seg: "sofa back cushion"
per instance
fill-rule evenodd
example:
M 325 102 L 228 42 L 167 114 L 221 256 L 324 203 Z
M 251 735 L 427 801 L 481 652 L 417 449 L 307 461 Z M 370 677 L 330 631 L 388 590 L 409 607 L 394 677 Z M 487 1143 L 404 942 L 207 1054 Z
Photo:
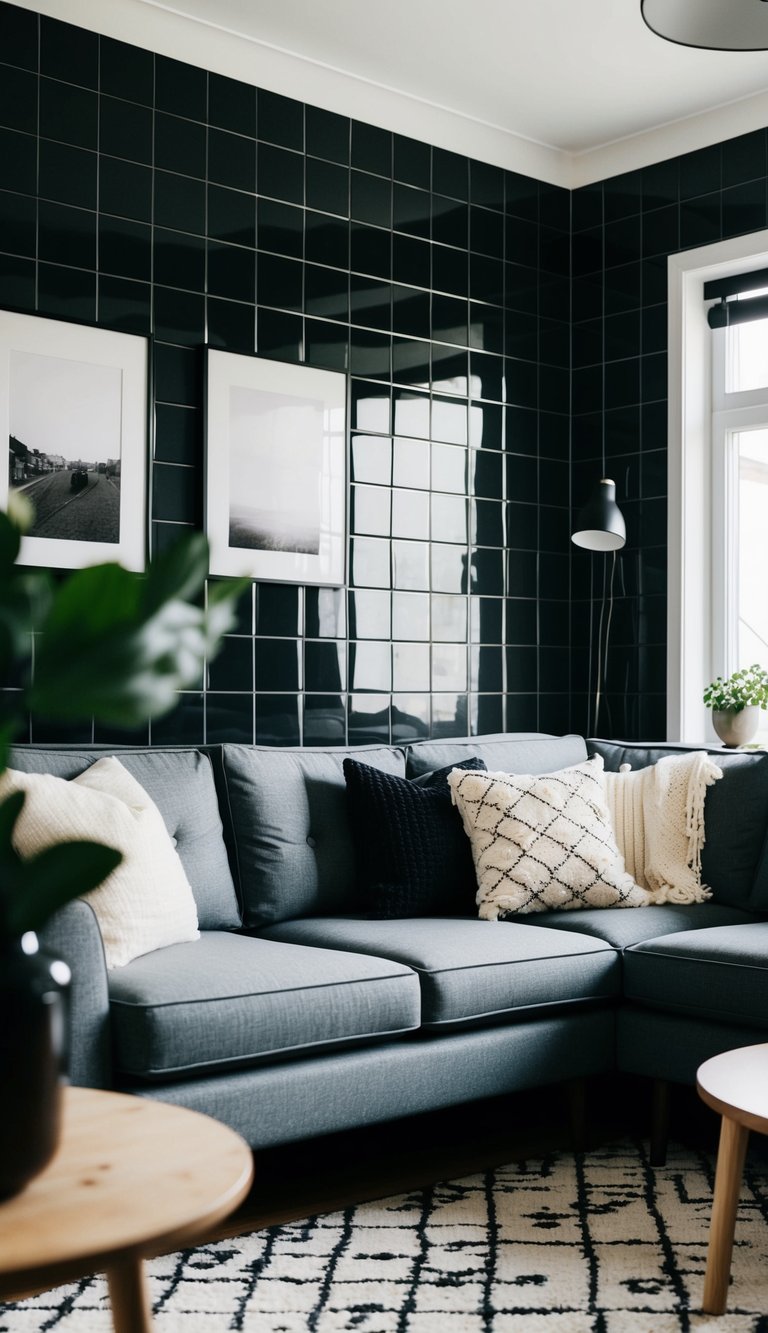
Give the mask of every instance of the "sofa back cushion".
M 201 929 L 225 929 L 240 926 L 240 914 L 224 841 L 211 764 L 207 756 L 196 750 L 129 750 L 117 749 L 117 757 L 159 808 L 168 831 L 173 839 L 195 899 Z M 81 773 L 98 759 L 115 754 L 115 748 L 70 749 L 19 746 L 12 748 L 8 766 L 24 772 L 47 773 L 68 780 Z M 99 830 L 93 829 L 93 837 L 98 840 Z
M 302 916 L 330 915 L 359 907 L 355 900 L 355 857 L 348 817 L 343 761 L 348 755 L 380 770 L 405 777 L 404 751 L 387 747 L 301 749 L 224 745 L 220 755 L 245 926 L 260 927 Z
M 708 788 L 705 803 L 705 823 L 706 839 L 702 852 L 702 882 L 710 887 L 717 902 L 746 910 L 768 911 L 768 752 L 730 752 L 714 746 L 709 752 L 723 772 L 723 778 Z M 646 767 L 665 756 L 703 748 L 672 744 L 647 745 L 591 739 L 587 742 L 590 752 L 602 755 L 606 770 L 616 771 L 626 762 L 634 769 Z
M 552 772 L 584 761 L 588 757 L 584 738 L 575 735 L 555 736 L 539 733 L 504 733 L 457 739 L 440 739 L 414 743 L 406 747 L 407 777 L 414 777 L 474 757 L 483 760 L 488 770 L 524 774 L 538 774 Z

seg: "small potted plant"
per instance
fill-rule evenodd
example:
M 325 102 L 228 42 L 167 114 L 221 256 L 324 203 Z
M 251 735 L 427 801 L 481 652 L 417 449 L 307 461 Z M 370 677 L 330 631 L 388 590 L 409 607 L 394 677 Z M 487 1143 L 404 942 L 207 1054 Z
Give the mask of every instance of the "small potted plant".
M 757 663 L 738 670 L 725 680 L 719 676 L 705 688 L 703 698 L 704 704 L 712 710 L 714 728 L 726 748 L 735 748 L 750 742 L 759 727 L 759 710 L 768 707 L 768 672 Z

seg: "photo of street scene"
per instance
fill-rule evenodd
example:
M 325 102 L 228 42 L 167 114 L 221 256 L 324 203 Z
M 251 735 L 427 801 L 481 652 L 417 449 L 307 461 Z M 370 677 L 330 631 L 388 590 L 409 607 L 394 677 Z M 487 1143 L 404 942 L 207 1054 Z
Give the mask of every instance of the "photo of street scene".
M 24 494 L 33 504 L 35 516 L 29 536 L 77 541 L 118 543 L 120 536 L 121 429 L 122 369 L 11 349 L 9 381 L 9 488 Z
M 324 406 L 323 402 L 232 385 L 230 392 L 230 468 L 229 543 L 230 547 L 317 555 L 320 549 L 323 460 Z

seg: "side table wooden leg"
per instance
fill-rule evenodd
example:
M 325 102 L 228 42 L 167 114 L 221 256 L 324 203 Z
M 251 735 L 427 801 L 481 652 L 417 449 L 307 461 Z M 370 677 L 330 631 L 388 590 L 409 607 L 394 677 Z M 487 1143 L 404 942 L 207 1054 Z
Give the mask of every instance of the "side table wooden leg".
M 152 1318 L 149 1297 L 142 1260 L 138 1258 L 132 1258 L 111 1266 L 107 1274 L 113 1321 L 115 1333 L 152 1333 Z
M 726 1311 L 736 1216 L 749 1130 L 723 1115 L 719 1145 L 702 1309 L 705 1313 L 720 1315 Z

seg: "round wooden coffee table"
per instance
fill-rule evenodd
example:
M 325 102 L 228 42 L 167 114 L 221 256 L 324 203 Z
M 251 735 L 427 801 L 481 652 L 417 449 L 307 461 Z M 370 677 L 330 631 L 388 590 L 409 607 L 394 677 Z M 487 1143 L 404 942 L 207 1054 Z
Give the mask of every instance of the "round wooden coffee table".
M 722 1314 L 726 1309 L 736 1217 L 746 1151 L 750 1129 L 768 1135 L 768 1043 L 727 1051 L 706 1061 L 697 1071 L 697 1089 L 703 1100 L 722 1116 L 702 1311 L 712 1314 Z
M 0 1299 L 21 1298 L 95 1272 L 107 1272 L 115 1333 L 147 1333 L 151 1328 L 151 1312 L 142 1259 L 195 1242 L 236 1207 L 247 1194 L 253 1175 L 252 1153 L 245 1142 L 227 1126 L 196 1112 L 140 1097 L 70 1087 L 65 1090 L 62 1141 L 51 1163 L 22 1193 L 0 1204 Z

